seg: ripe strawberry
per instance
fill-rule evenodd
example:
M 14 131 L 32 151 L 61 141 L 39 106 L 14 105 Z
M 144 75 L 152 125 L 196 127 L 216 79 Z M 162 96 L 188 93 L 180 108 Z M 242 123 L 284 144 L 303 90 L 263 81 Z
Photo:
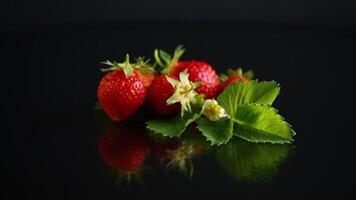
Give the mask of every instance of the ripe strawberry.
M 154 67 L 150 65 L 147 61 L 145 61 L 143 57 L 139 57 L 136 62 L 136 71 L 138 74 L 145 88 L 148 89 L 150 86 L 155 77 L 154 72 Z
M 152 82 L 155 78 L 155 77 L 153 73 L 149 73 L 138 70 L 136 71 L 143 84 L 143 86 L 147 89 L 149 88 Z
M 163 68 L 162 73 L 170 75 L 178 76 L 180 72 L 184 71 L 186 68 L 189 75 L 189 80 L 195 82 L 199 82 L 202 84 L 194 90 L 199 94 L 204 94 L 206 99 L 214 98 L 218 95 L 221 88 L 221 84 L 220 79 L 216 72 L 212 67 L 212 66 L 205 62 L 201 61 L 194 60 L 190 61 L 179 61 L 179 59 L 185 51 L 182 46 L 178 46 L 175 51 L 173 57 L 172 57 L 167 53 L 162 50 L 155 50 L 155 58 L 157 63 Z
M 137 132 L 142 131 L 136 127 L 130 127 L 123 125 L 113 125 L 106 128 L 104 132 L 99 141 L 99 148 L 100 154 L 104 161 L 111 167 L 122 172 L 129 173 L 133 172 L 139 169 L 145 160 L 147 148 L 147 143 L 146 138 Z
M 228 87 L 231 83 L 234 83 L 238 81 L 238 80 L 242 80 L 244 84 L 248 83 L 248 81 L 249 81 L 247 77 L 243 76 L 242 77 L 237 75 L 236 76 L 232 76 L 227 79 L 224 83 L 224 87 L 223 85 L 224 88 Z
M 178 113 L 178 112 L 180 108 L 181 107 L 179 103 L 176 103 L 171 105 L 167 105 L 166 100 L 174 94 L 174 89 L 172 85 L 168 82 L 167 77 L 166 75 L 158 75 L 153 81 L 149 89 L 148 94 L 148 100 L 153 110 L 158 114 L 162 116 L 165 116 L 174 114 Z M 177 79 L 177 78 L 173 76 L 169 76 L 172 77 L 170 78 Z
M 252 71 L 248 71 L 244 73 L 243 72 L 241 68 L 240 68 L 236 70 L 228 69 L 228 75 L 224 75 L 226 80 L 225 81 L 223 87 L 224 88 L 228 87 L 231 83 L 234 83 L 240 80 L 242 80 L 244 84 L 246 84 L 248 83 L 250 79 L 252 79 L 254 75 Z
M 117 121 L 121 121 L 125 120 L 134 114 L 144 102 L 147 93 L 144 84 L 145 80 L 148 76 L 141 71 L 140 70 L 142 63 L 138 64 L 131 64 L 129 61 L 129 56 L 127 55 L 124 63 L 119 63 L 107 61 L 103 64 L 111 65 L 111 68 L 102 70 L 105 71 L 111 71 L 104 76 L 100 82 L 97 93 L 98 99 L 101 106 L 105 112 L 112 120 Z M 147 80 L 147 85 L 149 84 Z
M 178 62 L 174 68 L 173 69 L 171 74 L 176 75 L 183 71 L 183 70 L 188 69 L 189 79 L 190 80 L 194 82 L 199 82 L 202 84 L 196 88 L 195 91 L 199 94 L 203 94 L 205 95 L 205 99 L 209 99 L 214 98 L 218 95 L 221 88 L 221 84 L 220 79 L 215 70 L 207 63 L 203 61 L 191 60 L 193 61 L 184 61 Z

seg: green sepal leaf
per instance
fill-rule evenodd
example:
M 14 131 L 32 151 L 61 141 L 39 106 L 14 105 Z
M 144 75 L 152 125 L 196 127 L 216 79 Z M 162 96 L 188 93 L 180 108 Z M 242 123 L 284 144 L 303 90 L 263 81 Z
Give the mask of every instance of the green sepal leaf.
M 123 70 L 126 77 L 128 77 L 133 73 L 134 69 L 133 67 L 124 67 Z
M 168 53 L 162 50 L 159 50 L 159 54 L 162 60 L 166 63 L 170 63 L 172 58 Z
M 242 70 L 242 68 L 233 69 L 229 68 L 227 71 L 227 74 L 221 74 L 220 77 L 221 81 L 224 82 L 230 77 L 233 76 L 238 76 L 242 77 L 243 76 L 248 78 L 248 80 L 252 80 L 254 77 L 254 72 L 251 70 L 246 71 Z
M 245 105 L 239 107 L 235 115 L 234 119 L 236 123 L 234 125 L 234 130 L 233 134 L 248 141 L 253 142 L 261 142 L 278 143 L 280 144 L 285 143 L 289 143 L 293 141 L 292 137 L 294 133 L 289 124 L 285 121 L 283 117 L 277 114 L 277 110 L 267 105 L 257 104 L 251 104 Z
M 157 64 L 160 66 L 162 75 L 163 74 L 169 74 L 171 73 L 171 69 L 176 65 L 180 58 L 183 54 L 185 50 L 182 45 L 178 45 L 175 50 L 172 57 L 169 53 L 168 53 L 162 50 L 156 49 L 155 48 L 154 55 L 155 59 Z
M 108 71 L 123 70 L 124 73 L 126 77 L 129 77 L 133 72 L 135 68 L 138 69 L 139 69 L 146 73 L 154 73 L 154 67 L 148 64 L 149 60 L 146 60 L 142 57 L 137 58 L 135 63 L 130 63 L 130 58 L 129 54 L 126 54 L 125 60 L 123 63 L 119 63 L 115 61 L 112 62 L 108 60 L 107 61 L 101 63 L 110 66 L 110 67 L 105 69 L 101 69 L 101 71 L 105 72 Z
M 220 78 L 221 82 L 223 82 L 224 83 L 227 79 L 228 81 L 229 76 L 225 74 L 220 74 Z
M 212 146 L 214 144 L 220 145 L 221 144 L 227 143 L 229 141 L 233 134 L 233 122 L 232 120 L 227 118 L 223 118 L 217 121 L 211 121 L 204 117 L 202 117 L 196 120 L 196 121 L 198 125 L 198 128 L 207 139 L 207 140 L 211 142 Z
M 245 76 L 250 80 L 254 78 L 255 75 L 253 71 L 251 70 L 250 70 L 246 72 L 245 71 L 244 76 Z

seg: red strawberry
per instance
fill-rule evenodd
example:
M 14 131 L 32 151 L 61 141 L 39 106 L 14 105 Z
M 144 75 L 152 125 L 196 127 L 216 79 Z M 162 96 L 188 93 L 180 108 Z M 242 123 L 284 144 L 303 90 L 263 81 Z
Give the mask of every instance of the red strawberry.
M 238 80 L 242 80 L 244 84 L 248 83 L 249 81 L 249 80 L 246 76 L 242 76 L 242 77 L 237 75 L 236 76 L 232 76 L 227 79 L 224 83 L 224 87 L 223 85 L 224 88 L 228 87 L 231 83 L 234 83 L 238 81 Z
M 137 70 L 137 72 L 142 82 L 144 87 L 147 89 L 149 88 L 152 82 L 155 78 L 154 74 L 152 73 L 143 72 L 139 70 Z
M 104 63 L 113 67 L 103 70 L 104 71 L 113 70 L 102 78 L 98 88 L 97 94 L 99 102 L 105 112 L 112 120 L 117 121 L 121 121 L 125 120 L 134 114 L 144 102 L 146 95 L 146 90 L 144 86 L 143 80 L 146 76 L 141 73 L 139 69 L 136 69 L 140 66 L 138 64 L 130 64 L 128 54 L 124 63 L 119 63 L 107 61 Z
M 252 79 L 254 75 L 252 71 L 248 71 L 244 73 L 243 72 L 241 68 L 240 68 L 236 70 L 228 69 L 228 75 L 224 75 L 227 76 L 228 76 L 226 81 L 225 81 L 223 86 L 224 88 L 228 87 L 231 83 L 234 83 L 240 80 L 242 80 L 244 84 L 246 84 L 248 83 L 250 79 Z
M 165 116 L 178 113 L 181 107 L 179 103 L 176 103 L 171 105 L 167 105 L 166 100 L 174 94 L 174 89 L 172 85 L 167 81 L 167 76 L 165 75 L 160 75 L 155 78 L 152 83 L 149 89 L 148 94 L 148 100 L 153 110 L 158 114 L 162 116 Z M 177 78 L 173 76 L 169 76 L 172 77 L 170 78 L 177 79 Z
M 137 70 L 136 71 L 138 74 L 145 88 L 148 89 L 150 86 L 155 77 L 154 74 L 154 70 L 153 66 L 152 66 L 146 61 L 145 61 L 143 57 L 139 57 L 137 60 L 136 65 L 137 66 L 135 66 Z
M 160 66 L 164 68 L 162 73 L 170 75 L 178 76 L 180 72 L 184 71 L 186 68 L 189 75 L 189 80 L 195 82 L 199 82 L 202 84 L 195 89 L 198 94 L 204 94 L 206 99 L 214 98 L 218 95 L 221 88 L 221 84 L 220 79 L 216 72 L 208 63 L 201 61 L 191 60 L 193 61 L 179 61 L 179 59 L 185 50 L 181 47 L 183 46 L 178 46 L 175 51 L 173 57 L 172 57 L 167 53 L 161 50 L 155 50 L 155 57 L 157 62 Z
M 221 88 L 221 84 L 220 79 L 215 70 L 207 63 L 203 61 L 191 60 L 193 61 L 182 61 L 178 62 L 174 68 L 172 70 L 172 74 L 177 76 L 178 74 L 186 69 L 188 69 L 189 79 L 190 80 L 194 82 L 199 82 L 202 84 L 199 86 L 195 89 L 198 94 L 203 94 L 205 95 L 205 99 L 209 99 L 214 98 L 218 95 Z
M 113 125 L 106 128 L 104 132 L 99 141 L 99 148 L 100 154 L 104 161 L 111 167 L 119 171 L 128 173 L 138 170 L 145 160 L 147 148 L 147 143 L 146 138 L 137 132 L 142 130 L 136 128 L 124 126 Z

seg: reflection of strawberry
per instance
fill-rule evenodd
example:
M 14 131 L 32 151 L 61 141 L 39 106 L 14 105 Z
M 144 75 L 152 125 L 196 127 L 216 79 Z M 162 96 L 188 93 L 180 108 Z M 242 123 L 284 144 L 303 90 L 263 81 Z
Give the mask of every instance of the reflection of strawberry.
M 179 61 L 179 59 L 182 55 L 185 50 L 180 46 L 178 46 L 175 51 L 173 57 L 172 57 L 167 53 L 161 50 L 155 50 L 155 58 L 158 64 L 163 68 L 162 73 L 167 75 L 171 75 L 178 76 L 180 72 L 181 72 L 187 69 L 187 73 L 189 74 L 189 80 L 193 82 L 200 82 L 201 85 L 194 90 L 199 94 L 204 94 L 206 99 L 208 99 L 216 97 L 221 89 L 221 84 L 220 79 L 216 72 L 212 67 L 212 66 L 207 63 L 203 61 L 191 60 L 193 61 Z
M 155 141 L 151 143 L 150 148 L 152 155 L 159 159 L 166 160 L 168 160 L 170 157 L 168 153 L 169 153 L 169 150 L 174 150 L 180 147 L 181 146 L 180 142 L 179 142 L 175 140 L 171 140 L 167 141 Z
M 119 63 L 107 61 L 104 63 L 112 67 L 103 71 L 111 71 L 104 76 L 100 82 L 97 93 L 98 99 L 102 107 L 105 112 L 112 120 L 117 121 L 121 121 L 125 120 L 134 114 L 144 102 L 146 95 L 145 83 L 148 88 L 151 79 L 153 79 L 153 75 L 145 71 L 141 70 L 144 64 L 141 60 L 139 64 L 136 63 L 130 64 L 128 54 L 124 63 Z
M 108 127 L 104 132 L 102 136 L 99 141 L 99 148 L 101 156 L 106 163 L 111 167 L 122 172 L 126 172 L 129 173 L 138 170 L 145 160 L 146 154 L 147 143 L 145 137 L 140 135 L 137 132 L 140 130 L 131 127 L 123 126 L 113 126 Z
M 164 116 L 178 113 L 181 107 L 179 103 L 176 103 L 168 106 L 166 102 L 168 98 L 169 98 L 173 95 L 174 91 L 174 89 L 172 85 L 167 81 L 167 76 L 165 75 L 160 75 L 155 78 L 152 83 L 149 89 L 148 94 L 148 100 L 153 110 L 158 114 L 162 116 Z M 177 78 L 173 76 L 169 76 L 172 77 L 170 78 L 177 79 Z

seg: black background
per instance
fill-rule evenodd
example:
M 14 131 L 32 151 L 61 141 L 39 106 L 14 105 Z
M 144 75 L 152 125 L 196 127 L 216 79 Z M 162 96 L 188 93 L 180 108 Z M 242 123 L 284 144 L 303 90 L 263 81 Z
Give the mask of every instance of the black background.
M 77 1 L 3 1 L 1 8 L 1 67 L 3 130 L 2 148 L 4 149 L 2 159 L 5 186 L 2 193 L 8 195 L 7 199 L 22 198 L 68 199 L 87 198 L 91 199 L 168 198 L 219 198 L 233 195 L 245 199 L 295 199 L 312 197 L 321 198 L 341 198 L 353 192 L 354 172 L 354 94 L 354 73 L 356 49 L 355 27 L 356 17 L 354 1 L 276 1 L 260 1 L 151 1 L 141 2 L 103 1 L 99 2 Z M 105 59 L 121 59 L 126 52 L 133 55 L 150 57 L 154 48 L 173 50 L 177 44 L 184 44 L 187 50 L 183 58 L 206 60 L 222 73 L 227 67 L 239 66 L 248 69 L 253 69 L 260 80 L 276 80 L 283 88 L 275 105 L 296 131 L 296 151 L 281 168 L 279 174 L 271 182 L 254 185 L 238 183 L 227 178 L 218 168 L 212 158 L 207 157 L 198 162 L 196 176 L 192 182 L 175 174 L 154 173 L 147 175 L 146 183 L 147 187 L 145 191 L 134 188 L 114 188 L 113 182 L 99 156 L 96 147 L 101 128 L 96 121 L 92 109 L 96 99 L 96 87 L 102 75 L 99 62 Z

